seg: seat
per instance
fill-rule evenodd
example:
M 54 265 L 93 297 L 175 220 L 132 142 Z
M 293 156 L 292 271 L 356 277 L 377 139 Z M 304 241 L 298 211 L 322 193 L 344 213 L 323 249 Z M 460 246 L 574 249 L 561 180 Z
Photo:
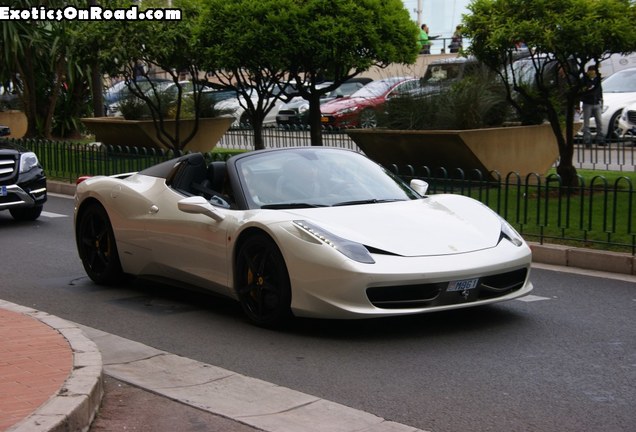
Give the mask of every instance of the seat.
M 214 205 L 229 208 L 231 207 L 229 196 L 225 195 L 226 191 L 225 183 L 227 171 L 226 162 L 220 161 L 214 161 L 208 165 L 205 178 L 200 182 L 194 185 L 195 189 Z
M 201 153 L 193 153 L 183 157 L 178 163 L 178 165 L 172 176 L 167 180 L 167 184 L 174 189 L 188 196 L 193 196 L 199 194 L 196 188 L 196 185 L 204 181 L 207 176 L 207 172 L 205 159 Z

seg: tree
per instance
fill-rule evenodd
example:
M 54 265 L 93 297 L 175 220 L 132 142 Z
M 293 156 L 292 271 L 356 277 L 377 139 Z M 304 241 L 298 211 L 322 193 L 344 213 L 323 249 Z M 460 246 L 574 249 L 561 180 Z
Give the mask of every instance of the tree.
M 3 43 L 0 47 L 1 64 L 0 75 L 3 81 L 9 80 L 13 81 L 14 88 L 18 90 L 28 122 L 27 136 L 32 137 L 39 136 L 50 138 L 52 134 L 53 120 L 56 104 L 66 80 L 66 72 L 69 61 L 67 54 L 67 48 L 72 42 L 68 36 L 67 27 L 73 24 L 66 21 L 9 21 L 0 22 Z M 39 6 L 39 2 L 21 0 L 12 3 L 13 8 L 28 9 Z M 76 2 L 50 1 L 47 6 L 51 8 L 67 6 Z
M 296 91 L 310 103 L 310 118 L 312 145 L 321 145 L 320 97 L 336 88 L 343 82 L 374 66 L 386 66 L 392 63 L 414 63 L 417 55 L 418 29 L 400 0 L 264 0 L 238 0 L 232 2 L 213 0 L 202 17 L 198 37 L 207 58 L 215 63 L 214 74 L 225 84 L 234 86 L 243 96 L 244 108 L 250 113 L 255 131 L 255 148 L 263 148 L 261 134 L 262 120 L 276 101 L 269 96 L 274 86 L 285 88 L 294 82 Z M 248 95 L 249 86 L 255 87 L 259 100 L 253 101 Z M 326 78 L 334 84 L 319 89 L 315 86 Z
M 181 10 L 183 18 L 178 21 L 132 21 L 105 23 L 103 29 L 109 42 L 109 48 L 103 47 L 100 53 L 101 62 L 109 76 L 122 76 L 132 93 L 147 105 L 154 123 L 158 139 L 165 145 L 174 150 L 182 150 L 197 132 L 201 108 L 201 91 L 203 87 L 199 81 L 201 58 L 193 37 L 193 33 L 200 7 L 200 0 L 173 0 L 172 6 Z M 187 136 L 182 136 L 180 129 L 180 120 L 186 115 L 183 111 L 184 87 L 181 78 L 182 72 L 187 72 L 193 80 L 192 95 L 194 102 L 194 127 Z M 151 74 L 158 70 L 170 77 L 176 89 L 176 99 L 168 101 L 162 96 L 161 89 L 153 83 Z M 174 107 L 170 107 L 176 121 L 174 133 L 165 127 L 167 104 L 174 102 Z M 161 0 L 151 1 L 143 1 L 143 8 L 155 8 L 164 7 L 166 2 Z M 137 66 L 141 64 L 145 66 L 141 72 Z M 147 87 L 141 83 L 150 83 L 150 92 Z M 122 2 L 131 5 L 130 1 Z
M 557 171 L 565 185 L 577 185 L 576 169 L 573 165 L 574 141 L 574 111 L 586 86 L 584 80 L 586 64 L 599 63 L 613 53 L 628 53 L 636 50 L 636 29 L 633 25 L 634 5 L 628 0 L 535 0 L 530 2 L 523 0 L 474 0 L 468 7 L 470 13 L 464 16 L 464 35 L 473 41 L 467 51 L 501 75 L 509 90 L 510 98 L 513 102 L 512 92 L 520 96 L 521 100 L 544 110 L 558 143 L 560 158 Z M 519 70 L 515 68 L 514 59 L 519 56 L 519 43 L 525 43 L 533 70 L 534 82 L 531 88 L 519 75 Z

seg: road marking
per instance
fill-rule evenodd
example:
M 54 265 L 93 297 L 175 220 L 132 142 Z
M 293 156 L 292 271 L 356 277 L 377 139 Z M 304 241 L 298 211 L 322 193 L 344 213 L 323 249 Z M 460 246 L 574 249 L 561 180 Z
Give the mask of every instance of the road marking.
M 51 218 L 65 218 L 69 216 L 61 214 L 51 212 L 43 211 L 42 210 L 41 216 L 43 216 Z
M 517 299 L 517 300 L 526 302 L 530 302 L 546 300 L 550 300 L 550 298 L 533 295 L 529 295 L 522 297 Z

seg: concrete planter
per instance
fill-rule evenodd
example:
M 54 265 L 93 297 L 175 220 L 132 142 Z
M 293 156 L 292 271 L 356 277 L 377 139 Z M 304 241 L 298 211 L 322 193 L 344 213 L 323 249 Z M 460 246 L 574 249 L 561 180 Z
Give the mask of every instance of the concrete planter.
M 83 118 L 82 121 L 89 130 L 95 135 L 96 141 L 109 145 L 115 145 L 135 147 L 146 147 L 166 150 L 167 148 L 157 137 L 155 127 L 152 120 L 127 120 L 117 117 L 98 117 L 96 118 Z M 184 150 L 196 152 L 207 152 L 212 150 L 231 125 L 233 118 L 229 116 L 199 119 L 198 131 L 191 141 L 186 144 Z M 180 136 L 185 137 L 194 129 L 194 120 L 180 120 Z M 164 120 L 166 132 L 174 135 L 176 122 L 175 120 Z
M 549 124 L 528 126 L 516 126 L 496 128 L 467 130 L 416 130 L 353 129 L 346 131 L 367 156 L 385 166 L 392 164 L 411 165 L 417 168 L 425 165 L 431 169 L 443 167 L 451 172 L 459 167 L 468 175 L 470 171 L 476 169 L 486 174 L 496 171 L 503 176 L 513 171 L 524 177 L 529 173 L 545 174 L 553 165 L 559 155 L 556 139 Z
M 0 125 L 9 126 L 11 133 L 6 137 L 11 138 L 23 138 L 27 132 L 28 126 L 28 120 L 24 112 L 20 111 L 10 110 L 12 111 L 0 111 Z

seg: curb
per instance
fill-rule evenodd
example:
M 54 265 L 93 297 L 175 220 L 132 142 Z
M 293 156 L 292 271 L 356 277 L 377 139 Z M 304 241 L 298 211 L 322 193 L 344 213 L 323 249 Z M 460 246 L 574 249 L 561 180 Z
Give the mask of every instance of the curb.
M 44 312 L 0 300 L 0 307 L 13 312 L 24 314 L 36 319 L 57 331 L 67 340 L 73 353 L 73 365 L 71 373 L 56 394 L 38 408 L 34 412 L 19 423 L 9 428 L 6 432 L 56 432 L 87 431 L 99 408 L 104 391 L 103 381 L 102 356 L 95 343 L 86 336 L 79 327 L 62 319 Z

